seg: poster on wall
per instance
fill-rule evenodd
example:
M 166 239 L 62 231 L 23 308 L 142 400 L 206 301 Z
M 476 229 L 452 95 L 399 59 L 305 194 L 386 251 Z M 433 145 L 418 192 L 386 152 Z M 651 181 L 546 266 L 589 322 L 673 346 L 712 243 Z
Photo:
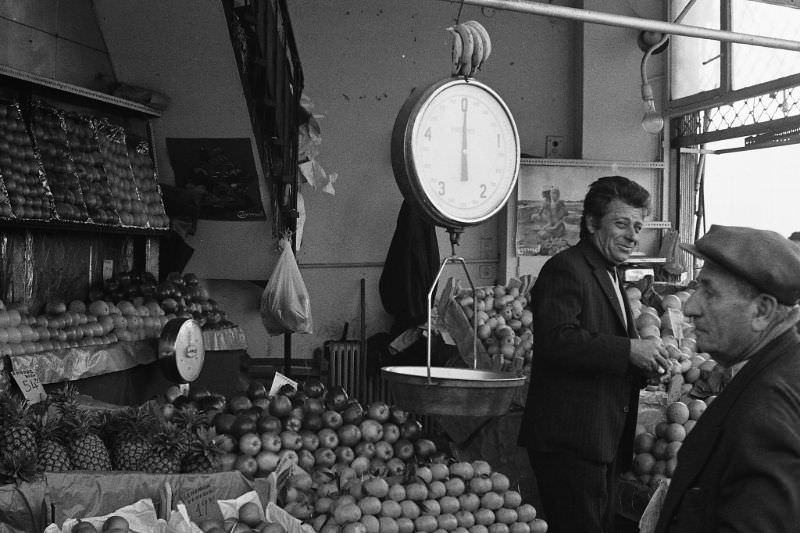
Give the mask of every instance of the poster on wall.
M 178 191 L 197 202 L 199 218 L 215 220 L 244 220 L 265 219 L 265 213 L 261 200 L 257 170 L 250 138 L 166 138 L 167 149 L 175 177 L 175 184 Z
M 580 224 L 583 208 L 583 200 L 591 183 L 600 177 L 612 175 L 622 175 L 635 181 L 650 191 L 653 198 L 658 198 L 661 170 L 664 164 L 645 162 L 624 162 L 546 159 L 522 159 L 518 182 L 516 239 L 516 252 L 518 256 L 550 256 L 577 243 L 580 235 Z

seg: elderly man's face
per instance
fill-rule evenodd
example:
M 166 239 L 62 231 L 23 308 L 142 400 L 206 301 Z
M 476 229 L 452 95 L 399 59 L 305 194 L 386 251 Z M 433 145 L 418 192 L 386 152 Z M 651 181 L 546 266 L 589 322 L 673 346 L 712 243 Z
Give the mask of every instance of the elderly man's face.
M 698 278 L 698 288 L 686 302 L 683 308 L 684 314 L 693 319 L 698 348 L 708 353 L 720 364 L 726 367 L 730 366 L 741 360 L 744 350 L 750 347 L 757 333 L 752 328 L 752 317 L 756 310 L 754 298 L 744 290 L 735 277 L 707 260 Z
M 639 234 L 643 226 L 643 221 L 646 209 L 634 207 L 618 199 L 614 199 L 609 204 L 605 214 L 599 221 L 590 216 L 586 223 L 593 242 L 608 261 L 615 265 L 627 260 L 638 244 L 639 240 Z

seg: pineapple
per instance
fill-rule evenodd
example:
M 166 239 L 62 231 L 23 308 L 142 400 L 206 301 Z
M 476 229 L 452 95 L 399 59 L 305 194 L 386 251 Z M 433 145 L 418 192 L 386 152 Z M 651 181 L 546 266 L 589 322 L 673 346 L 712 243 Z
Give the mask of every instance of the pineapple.
M 37 454 L 37 447 L 34 431 L 28 426 L 31 422 L 29 405 L 26 400 L 13 397 L 9 395 L 3 395 L 0 399 L 0 455 L 14 453 L 27 457 L 36 458 Z
M 112 469 L 109 451 L 98 433 L 101 423 L 100 415 L 96 412 L 79 408 L 77 402 L 77 389 L 68 385 L 63 392 L 57 395 L 56 401 L 62 413 L 63 421 L 67 431 L 69 456 L 74 468 L 80 470 L 108 471 Z
M 125 411 L 114 416 L 105 427 L 109 432 L 108 440 L 111 453 L 112 463 L 115 470 L 142 471 L 142 462 L 150 452 L 152 447 L 150 436 L 155 421 L 146 407 L 139 408 Z
M 185 443 L 185 430 L 173 422 L 162 421 L 152 438 L 152 447 L 149 454 L 145 457 L 141 464 L 141 469 L 146 472 L 151 473 L 173 474 L 180 473 L 182 460 L 187 451 Z
M 33 411 L 33 429 L 37 438 L 39 463 L 46 472 L 63 472 L 72 470 L 72 463 L 64 440 L 66 431 L 62 425 L 59 410 L 54 406 L 50 406 L 49 402 L 40 404 Z
M 220 459 L 223 451 L 216 442 L 216 433 L 214 428 L 201 427 L 196 428 L 193 439 L 190 444 L 188 453 L 183 458 L 181 467 L 183 473 L 210 473 L 222 471 L 222 467 Z
M 22 482 L 33 482 L 41 479 L 41 467 L 37 464 L 36 457 L 19 451 L 14 450 L 0 454 L 0 485 L 13 484 L 18 484 Z

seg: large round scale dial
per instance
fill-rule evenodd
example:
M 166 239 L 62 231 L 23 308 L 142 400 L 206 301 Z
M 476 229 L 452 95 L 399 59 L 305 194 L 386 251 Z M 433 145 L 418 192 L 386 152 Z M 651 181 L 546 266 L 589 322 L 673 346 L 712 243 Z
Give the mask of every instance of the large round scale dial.
M 158 357 L 163 372 L 168 378 L 177 383 L 183 383 L 195 381 L 199 376 L 203 366 L 205 353 L 201 327 L 198 322 L 192 319 L 176 318 L 167 322 L 163 329 L 160 337 Z
M 520 151 L 518 131 L 508 107 L 491 88 L 473 79 L 449 78 L 412 92 L 397 116 L 392 135 L 392 161 L 395 178 L 406 200 L 416 205 L 433 223 L 447 227 L 462 227 L 480 223 L 495 215 L 506 203 L 516 184 L 519 170 Z

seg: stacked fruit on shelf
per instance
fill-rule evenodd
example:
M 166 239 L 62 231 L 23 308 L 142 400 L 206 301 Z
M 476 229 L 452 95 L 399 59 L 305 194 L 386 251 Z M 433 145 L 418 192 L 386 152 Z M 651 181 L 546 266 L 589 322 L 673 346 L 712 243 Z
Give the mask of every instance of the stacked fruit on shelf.
M 107 122 L 96 123 L 96 131 L 100 152 L 103 158 L 103 167 L 111 190 L 112 204 L 119 215 L 123 225 L 137 227 L 147 227 L 146 207 L 139 196 L 126 144 L 124 128 Z
M 70 151 L 79 181 L 83 198 L 88 211 L 89 216 L 94 223 L 108 225 L 120 225 L 121 221 L 112 204 L 111 190 L 108 183 L 103 166 L 103 161 L 95 135 L 91 118 L 72 113 L 65 113 L 64 116 Z
M 655 488 L 661 480 L 671 478 L 677 465 L 677 454 L 683 442 L 714 397 L 713 395 L 705 400 L 697 399 L 691 399 L 686 402 L 681 401 L 673 402 L 667 406 L 665 413 L 665 420 L 659 421 L 651 431 L 641 425 L 637 427 L 637 433 L 634 440 L 634 450 L 633 471 L 625 473 L 622 478 L 634 480 L 649 486 Z
M 0 173 L 11 210 L 10 214 L 4 203 L 0 203 L 0 215 L 4 217 L 13 216 L 20 219 L 39 220 L 50 220 L 52 215 L 52 196 L 44 179 L 44 175 L 31 138 L 26 127 L 18 104 L 14 102 L 0 101 Z
M 32 107 L 31 116 L 31 131 L 43 165 L 47 182 L 53 195 L 55 211 L 58 218 L 71 221 L 88 221 L 88 212 L 84 202 L 74 163 L 71 158 L 67 141 L 67 133 L 64 128 L 62 118 L 57 110 L 37 101 Z
M 457 297 L 471 324 L 475 313 L 477 312 L 478 336 L 490 357 L 502 357 L 501 370 L 521 372 L 529 375 L 533 346 L 532 313 L 527 307 L 529 283 L 527 279 L 519 280 L 513 277 L 507 285 L 498 285 L 487 287 L 476 288 L 474 296 L 470 289 L 463 290 Z
M 194 273 L 171 272 L 159 283 L 151 272 L 122 272 L 105 281 L 101 286 L 90 289 L 89 300 L 107 300 L 115 303 L 119 306 L 119 301 L 143 302 L 150 306 L 155 305 L 161 308 L 162 312 L 169 318 L 192 318 L 198 321 L 204 330 L 225 328 L 233 326 L 226 313 L 210 295 L 209 291 L 201 285 L 200 281 Z
M 45 305 L 42 313 L 32 315 L 24 305 L 16 305 L 8 309 L 0 301 L 0 355 L 19 355 L 71 348 L 111 344 L 121 340 L 128 341 L 157 338 L 169 318 L 157 304 L 141 302 L 138 306 L 124 300 L 116 305 L 112 302 L 94 301 L 88 304 L 80 300 L 74 300 L 68 303 L 54 300 Z
M 706 352 L 698 352 L 693 326 L 682 312 L 683 305 L 693 293 L 692 289 L 682 290 L 663 296 L 660 301 L 661 313 L 654 307 L 641 302 L 641 291 L 635 287 L 628 287 L 626 291 L 631 305 L 637 329 L 642 338 L 659 339 L 665 346 L 670 357 L 670 366 L 661 377 L 654 379 L 648 389 L 667 391 L 675 394 L 686 402 L 691 397 L 704 398 L 718 393 L 724 386 L 724 374 L 713 359 Z
M 153 228 L 167 228 L 169 224 L 169 219 L 166 214 L 157 180 L 149 143 L 143 140 L 128 148 L 135 182 L 142 201 L 145 205 L 146 213 L 149 226 Z

